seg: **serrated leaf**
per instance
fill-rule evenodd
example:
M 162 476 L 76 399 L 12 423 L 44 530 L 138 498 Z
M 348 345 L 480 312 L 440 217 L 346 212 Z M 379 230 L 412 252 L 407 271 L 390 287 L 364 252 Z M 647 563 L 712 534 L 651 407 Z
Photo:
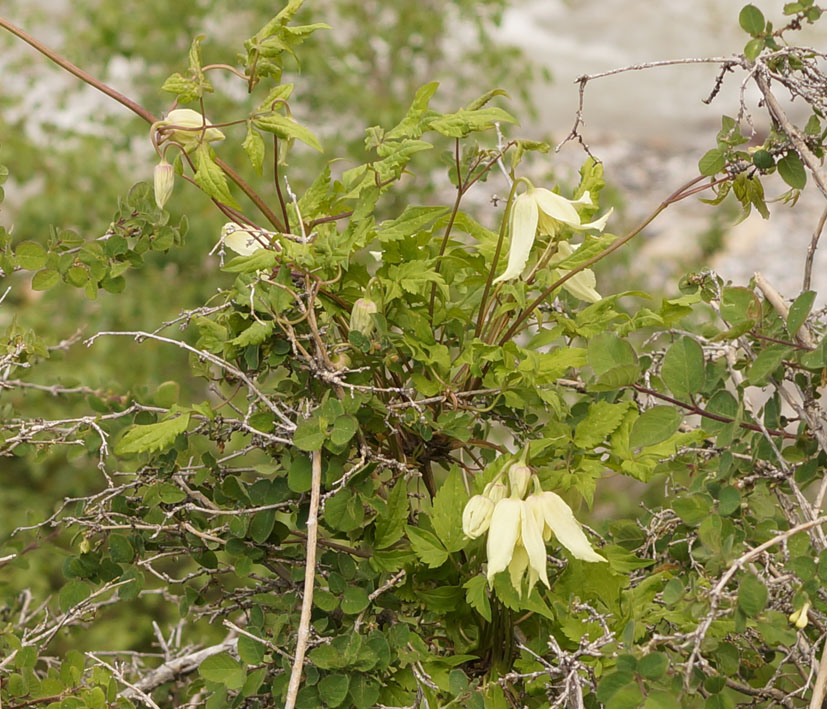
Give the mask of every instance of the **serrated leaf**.
M 165 449 L 173 443 L 176 437 L 188 428 L 190 420 L 190 414 L 186 413 L 154 424 L 140 425 L 135 425 L 128 430 L 116 445 L 115 450 L 115 455 L 126 455 Z
M 400 240 L 412 236 L 429 225 L 435 220 L 448 212 L 447 207 L 407 206 L 402 214 L 395 219 L 384 221 L 378 226 L 376 236 L 382 243 Z
M 200 144 L 196 152 L 196 171 L 194 179 L 197 185 L 209 196 L 224 204 L 240 210 L 240 206 L 231 195 L 223 170 L 214 162 L 209 153 L 209 148 L 207 144 Z
M 597 401 L 591 405 L 585 418 L 578 423 L 575 429 L 574 440 L 575 445 L 584 450 L 591 450 L 596 447 L 619 426 L 629 408 L 628 402 L 614 404 L 606 401 Z
M 250 161 L 252 166 L 258 175 L 262 175 L 263 160 L 265 153 L 265 147 L 263 139 L 258 131 L 254 129 L 252 123 L 249 123 L 247 133 L 242 146 Z
M 632 426 L 629 438 L 630 447 L 637 448 L 655 445 L 666 440 L 677 431 L 683 419 L 682 413 L 674 407 L 663 405 L 651 407 L 635 420 Z
M 301 125 L 291 118 L 275 113 L 262 117 L 258 117 L 253 119 L 255 126 L 261 130 L 272 133 L 282 139 L 297 139 L 322 153 L 323 151 L 322 147 L 315 135 L 307 128 Z
M 703 351 L 699 344 L 693 339 L 689 337 L 683 337 L 670 346 L 664 358 L 661 373 L 664 382 L 676 397 L 684 397 L 697 392 L 703 387 L 705 380 Z
M 397 140 L 407 138 L 419 138 L 423 132 L 420 123 L 428 108 L 429 102 L 439 86 L 439 82 L 431 82 L 419 88 L 416 93 L 411 106 L 405 116 L 400 123 L 384 135 L 384 140 Z
M 264 321 L 256 320 L 245 330 L 229 342 L 235 346 L 241 348 L 251 345 L 257 345 L 266 341 L 272 333 L 274 328 L 274 321 Z
M 206 680 L 219 683 L 230 689 L 240 689 L 243 685 L 246 678 L 246 672 L 241 664 L 231 656 L 228 652 L 224 651 L 207 657 L 201 663 L 198 670 L 200 675 Z
M 468 498 L 459 468 L 453 466 L 448 476 L 437 492 L 433 500 L 432 523 L 437 536 L 448 552 L 460 551 L 468 542 L 462 531 L 462 513 Z
M 400 479 L 388 495 L 386 510 L 379 514 L 375 521 L 375 549 L 385 549 L 398 541 L 403 535 L 405 522 L 408 515 L 408 504 L 407 485 L 404 479 Z
M 791 151 L 778 161 L 777 165 L 779 174 L 788 185 L 796 189 L 802 189 L 806 186 L 807 177 L 805 169 L 798 155 L 795 152 Z
M 199 94 L 199 83 L 176 72 L 167 78 L 160 89 L 177 95 L 180 103 L 189 103 L 195 100 Z
M 266 248 L 258 249 L 248 256 L 239 256 L 235 257 L 226 264 L 222 270 L 229 272 L 248 273 L 253 273 L 259 271 L 272 269 L 277 263 L 278 259 L 278 255 L 275 251 Z
M 492 616 L 490 601 L 487 592 L 487 582 L 485 576 L 481 575 L 477 575 L 472 578 L 463 585 L 466 590 L 466 602 L 479 613 L 486 621 L 491 622 Z
M 448 559 L 448 553 L 441 544 L 435 535 L 429 531 L 406 525 L 405 530 L 412 547 L 418 558 L 430 568 L 436 568 L 442 565 Z
M 493 127 L 496 122 L 509 123 L 517 123 L 516 119 L 504 110 L 496 107 L 489 107 L 471 111 L 464 109 L 452 114 L 444 114 L 430 121 L 430 128 L 445 136 L 461 138 L 472 132 L 484 131 Z

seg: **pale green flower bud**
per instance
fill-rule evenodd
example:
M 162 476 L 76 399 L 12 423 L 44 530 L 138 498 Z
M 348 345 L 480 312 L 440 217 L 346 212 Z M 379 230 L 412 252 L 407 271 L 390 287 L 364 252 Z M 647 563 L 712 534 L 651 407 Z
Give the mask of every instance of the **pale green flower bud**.
M 192 109 L 183 108 L 172 110 L 161 124 L 164 136 L 181 144 L 188 153 L 195 148 L 202 140 L 203 131 L 203 141 L 208 143 L 223 140 L 225 136 L 219 129 L 210 127 L 210 121 L 205 119 L 202 114 Z M 169 126 L 175 126 L 174 130 Z
M 525 497 L 532 475 L 531 468 L 523 463 L 515 463 L 510 466 L 508 470 L 508 476 L 511 492 L 511 496 L 521 499 Z
M 793 612 L 789 617 L 790 622 L 798 629 L 804 629 L 808 623 L 808 612 L 811 604 L 808 600 L 801 608 Z
M 170 197 L 174 187 L 174 169 L 172 165 L 162 158 L 161 162 L 154 167 L 154 193 L 157 206 L 162 209 Z
M 506 497 L 508 492 L 507 487 L 503 482 L 493 482 L 487 484 L 484 489 L 483 494 L 491 500 L 495 504 Z
M 483 534 L 488 530 L 492 517 L 495 505 L 489 498 L 482 495 L 476 495 L 470 498 L 463 511 L 462 520 L 463 531 L 466 536 L 471 539 L 475 539 Z
M 354 304 L 351 313 L 349 326 L 351 331 L 357 331 L 366 337 L 370 336 L 374 329 L 373 315 L 379 310 L 375 302 L 367 298 L 359 298 Z

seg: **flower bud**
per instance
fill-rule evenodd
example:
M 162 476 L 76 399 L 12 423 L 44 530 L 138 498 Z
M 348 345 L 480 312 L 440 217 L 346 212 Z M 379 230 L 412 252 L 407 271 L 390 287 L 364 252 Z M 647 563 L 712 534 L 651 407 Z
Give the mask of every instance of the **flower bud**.
M 346 353 L 340 352 L 331 359 L 331 364 L 335 371 L 339 371 L 347 369 L 351 366 L 351 359 Z
M 368 298 L 360 298 L 354 303 L 351 314 L 349 326 L 351 331 L 357 331 L 366 337 L 370 336 L 374 329 L 373 315 L 378 311 L 376 303 Z
M 494 504 L 495 504 L 507 496 L 507 486 L 501 482 L 493 482 L 486 485 L 482 494 L 491 499 Z
M 203 142 L 211 142 L 223 140 L 225 136 L 219 129 L 208 127 L 212 124 L 200 113 L 192 109 L 181 108 L 171 111 L 160 125 L 164 131 L 166 137 L 179 143 L 189 152 L 195 148 L 202 140 L 203 131 Z M 171 130 L 169 126 L 177 127 Z
M 808 611 L 811 605 L 812 604 L 808 601 L 803 604 L 801 608 L 793 612 L 789 617 L 790 622 L 798 629 L 804 629 L 808 623 Z
M 174 168 L 166 159 L 162 158 L 160 163 L 154 167 L 154 188 L 155 200 L 158 207 L 162 209 L 171 195 L 174 185 Z
M 532 475 L 531 468 L 523 463 L 515 463 L 510 466 L 508 470 L 508 476 L 511 492 L 511 496 L 521 499 L 525 496 Z
M 483 495 L 476 495 L 470 498 L 463 511 L 462 520 L 463 533 L 470 539 L 474 539 L 485 533 L 489 528 L 495 505 L 489 498 Z

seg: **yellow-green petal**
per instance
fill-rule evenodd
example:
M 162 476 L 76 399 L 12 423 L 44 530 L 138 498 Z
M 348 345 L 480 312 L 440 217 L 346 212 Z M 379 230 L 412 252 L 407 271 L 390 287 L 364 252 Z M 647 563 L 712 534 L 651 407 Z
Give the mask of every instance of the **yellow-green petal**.
M 552 492 L 547 491 L 542 493 L 542 505 L 545 521 L 561 544 L 576 558 L 591 562 L 603 562 L 607 560 L 595 552 L 570 508 L 561 497 Z
M 548 587 L 550 587 L 547 575 L 547 568 L 546 550 L 542 535 L 544 525 L 543 502 L 537 495 L 531 495 L 524 503 L 521 528 L 521 536 L 522 544 L 527 553 L 531 569 L 536 572 L 536 576 Z
M 487 575 L 488 580 L 491 584 L 495 575 L 506 569 L 511 561 L 521 528 L 522 501 L 510 498 L 506 498 L 496 503 L 492 516 L 487 541 L 487 560 L 488 564 Z

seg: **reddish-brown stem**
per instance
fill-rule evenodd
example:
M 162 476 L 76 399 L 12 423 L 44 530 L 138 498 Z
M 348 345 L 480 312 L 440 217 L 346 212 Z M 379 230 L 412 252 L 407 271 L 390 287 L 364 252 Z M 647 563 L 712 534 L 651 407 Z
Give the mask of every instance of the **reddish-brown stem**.
M 439 274 L 442 258 L 445 252 L 452 228 L 455 221 L 464 192 L 461 171 L 461 167 L 459 147 L 459 138 L 455 138 L 455 163 L 457 174 L 457 195 L 444 233 L 435 267 L 435 272 Z M 436 290 L 436 283 L 432 283 L 429 306 L 429 320 L 433 321 L 433 315 L 435 306 Z
M 280 185 L 278 164 L 279 158 L 279 149 L 278 138 L 274 133 L 273 137 L 274 157 L 273 163 L 274 173 L 274 181 L 277 194 L 281 208 L 285 227 L 288 232 L 290 228 L 289 219 L 285 202 Z
M 64 69 L 129 109 L 152 125 L 159 119 L 142 106 L 101 81 L 92 76 L 46 46 L 24 31 L 4 18 L 0 16 L 0 26 L 19 38 Z M 215 161 L 225 173 L 245 194 L 255 205 L 275 228 L 281 232 L 285 230 L 276 216 L 253 189 L 228 165 L 217 157 Z
M 708 412 L 693 404 L 683 402 L 674 398 L 651 389 L 635 384 L 630 386 L 639 392 L 670 403 L 685 409 L 691 413 L 723 423 L 733 423 L 734 419 L 714 413 Z M 770 429 L 765 431 L 770 435 L 790 439 L 797 439 L 796 435 L 783 431 Z M 758 425 L 740 421 L 739 426 L 752 431 L 762 433 L 766 430 Z

